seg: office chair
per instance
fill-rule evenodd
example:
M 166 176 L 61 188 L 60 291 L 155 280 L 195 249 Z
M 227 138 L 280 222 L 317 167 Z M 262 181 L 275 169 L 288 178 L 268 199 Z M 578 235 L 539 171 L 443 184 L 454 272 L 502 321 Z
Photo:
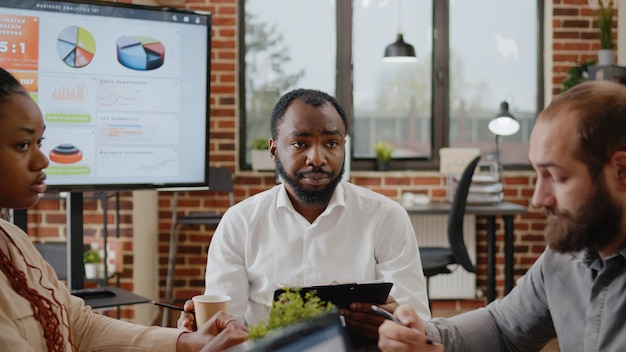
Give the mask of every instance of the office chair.
M 182 216 L 177 216 L 178 192 L 174 192 L 173 208 L 172 213 L 172 225 L 170 235 L 169 257 L 168 264 L 168 271 L 166 280 L 165 301 L 172 302 L 172 294 L 173 282 L 178 245 L 179 233 L 182 226 L 187 225 L 201 225 L 216 226 L 219 222 L 223 214 L 216 212 L 195 212 Z M 217 192 L 228 193 L 229 203 L 229 207 L 234 205 L 234 185 L 231 171 L 225 167 L 209 167 L 209 178 L 208 185 L 210 191 Z M 169 309 L 163 309 L 162 326 L 169 326 Z
M 426 286 L 430 304 L 429 280 L 433 276 L 441 274 L 448 274 L 452 272 L 447 266 L 453 264 L 458 264 L 470 273 L 475 273 L 475 268 L 469 256 L 464 239 L 463 223 L 468 194 L 474 172 L 480 159 L 480 155 L 469 163 L 464 170 L 458 183 L 451 206 L 450 212 L 448 217 L 447 234 L 450 247 L 421 247 L 419 248 L 424 274 L 426 278 Z

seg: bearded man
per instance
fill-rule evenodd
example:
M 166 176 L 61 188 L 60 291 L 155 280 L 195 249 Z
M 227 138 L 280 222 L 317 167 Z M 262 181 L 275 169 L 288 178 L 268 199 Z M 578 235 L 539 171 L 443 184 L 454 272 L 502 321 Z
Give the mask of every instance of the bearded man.
M 228 312 L 247 324 L 254 324 L 266 318 L 275 291 L 279 286 L 302 287 L 320 284 L 379 281 L 392 282 L 393 286 L 384 308 L 391 312 L 400 304 L 409 304 L 424 319 L 430 318 L 426 290 L 426 285 L 414 230 L 407 213 L 401 205 L 385 196 L 341 180 L 344 166 L 346 133 L 348 125 L 345 111 L 332 96 L 317 90 L 298 89 L 287 93 L 279 99 L 272 113 L 270 146 L 269 151 L 284 182 L 270 189 L 250 197 L 229 208 L 219 223 L 210 245 L 206 273 L 206 294 L 224 294 L 233 297 Z M 385 320 L 371 310 L 371 304 L 356 302 L 341 311 L 349 327 L 376 345 L 379 325 Z M 184 309 L 189 312 L 193 306 L 187 301 Z
M 537 174 L 532 204 L 545 210 L 549 221 L 544 232 L 549 246 L 508 295 L 484 308 L 446 319 L 420 320 L 407 305 L 397 308 L 394 314 L 403 324 L 385 322 L 380 328 L 379 347 L 384 351 L 460 351 L 539 351 L 547 342 L 556 337 L 561 351 L 625 351 L 626 344 L 626 216 L 626 87 L 610 81 L 589 81 L 558 95 L 538 116 L 530 138 L 529 160 Z

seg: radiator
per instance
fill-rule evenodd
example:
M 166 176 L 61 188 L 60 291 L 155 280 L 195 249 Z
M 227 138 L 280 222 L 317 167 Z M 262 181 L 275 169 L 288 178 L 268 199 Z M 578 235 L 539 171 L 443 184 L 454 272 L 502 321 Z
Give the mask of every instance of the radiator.
M 443 274 L 434 276 L 430 278 L 430 299 L 451 299 L 476 298 L 476 279 L 475 274 L 468 272 L 459 265 L 451 265 L 450 268 L 453 272 L 450 274 Z M 447 236 L 447 215 L 410 215 L 411 221 L 415 230 L 419 246 L 432 246 L 449 247 Z M 464 219 L 464 238 L 471 259 L 474 264 L 476 263 L 476 253 L 475 216 L 471 215 L 466 215 Z

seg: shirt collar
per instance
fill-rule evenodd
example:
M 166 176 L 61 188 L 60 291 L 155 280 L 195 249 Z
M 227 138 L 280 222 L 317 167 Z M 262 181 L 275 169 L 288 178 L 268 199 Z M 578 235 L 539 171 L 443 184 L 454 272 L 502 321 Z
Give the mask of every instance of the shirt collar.
M 581 263 L 593 269 L 600 269 L 603 265 L 603 261 L 608 260 L 617 256 L 621 256 L 626 258 L 626 246 L 620 251 L 615 253 L 605 258 L 600 258 L 587 250 L 584 250 L 579 252 L 573 253 L 573 260 Z
M 326 209 L 325 212 L 327 212 L 338 206 L 345 208 L 346 205 L 345 192 L 343 181 L 338 183 Z M 286 207 L 295 211 L 287 192 L 284 181 L 280 186 L 280 188 L 277 197 L 276 208 Z

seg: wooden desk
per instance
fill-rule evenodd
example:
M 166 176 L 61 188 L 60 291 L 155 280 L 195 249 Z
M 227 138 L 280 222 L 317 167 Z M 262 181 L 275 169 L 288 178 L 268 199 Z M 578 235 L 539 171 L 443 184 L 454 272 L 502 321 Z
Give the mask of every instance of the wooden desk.
M 527 208 L 513 203 L 503 202 L 498 204 L 488 205 L 467 205 L 466 210 L 467 215 L 487 216 L 487 264 L 488 268 L 487 277 L 487 298 L 489 303 L 495 300 L 496 294 L 495 272 L 496 258 L 495 252 L 496 236 L 496 217 L 500 216 L 504 219 L 505 242 L 504 253 L 505 251 L 505 295 L 511 291 L 514 285 L 513 275 L 514 235 L 514 231 L 513 220 L 515 215 L 523 214 L 527 213 Z M 451 204 L 447 202 L 436 202 L 423 205 L 417 205 L 406 207 L 405 208 L 409 214 L 422 215 L 448 215 Z

